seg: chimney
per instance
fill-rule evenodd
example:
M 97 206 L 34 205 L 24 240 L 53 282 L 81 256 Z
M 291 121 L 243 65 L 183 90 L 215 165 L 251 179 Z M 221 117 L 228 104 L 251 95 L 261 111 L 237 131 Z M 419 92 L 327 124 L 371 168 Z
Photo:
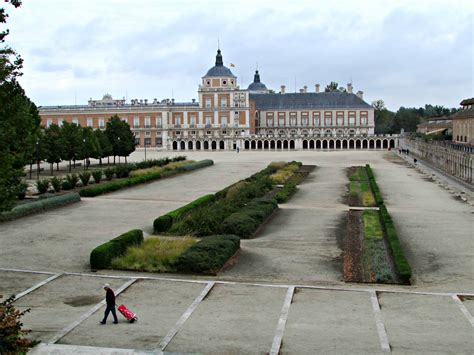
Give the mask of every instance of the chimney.
M 192 103 L 195 103 L 196 101 L 196 99 L 194 97 L 192 100 Z
M 285 94 L 285 85 L 281 85 L 281 94 Z
M 315 92 L 318 93 L 320 92 L 320 84 L 316 84 L 315 87 Z
M 299 93 L 304 93 L 304 89 L 299 89 Z
M 353 88 L 352 83 L 348 83 L 347 86 L 347 92 L 349 93 L 353 93 Z
M 147 105 L 148 103 L 148 99 L 144 99 L 144 104 Z
M 363 91 L 358 91 L 356 95 L 361 99 L 363 100 Z
M 307 88 L 306 84 L 303 88 L 305 94 L 306 92 L 307 94 Z

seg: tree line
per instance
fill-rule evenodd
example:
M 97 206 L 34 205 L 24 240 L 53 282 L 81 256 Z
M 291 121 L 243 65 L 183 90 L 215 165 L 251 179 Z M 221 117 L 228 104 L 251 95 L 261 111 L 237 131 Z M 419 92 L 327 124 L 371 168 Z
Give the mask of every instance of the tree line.
M 65 122 L 60 126 L 53 124 L 43 130 L 38 131 L 34 152 L 31 156 L 30 165 L 37 162 L 45 161 L 50 164 L 51 174 L 53 176 L 54 168 L 54 164 L 58 164 L 62 161 L 69 161 L 69 172 L 72 166 L 76 161 L 85 160 L 90 158 L 99 159 L 100 166 L 102 163 L 102 159 L 112 157 L 115 165 L 115 157 L 128 157 L 135 149 L 135 139 L 128 124 L 115 115 L 108 120 L 105 130 L 94 130 L 89 127 L 82 127 L 74 123 Z

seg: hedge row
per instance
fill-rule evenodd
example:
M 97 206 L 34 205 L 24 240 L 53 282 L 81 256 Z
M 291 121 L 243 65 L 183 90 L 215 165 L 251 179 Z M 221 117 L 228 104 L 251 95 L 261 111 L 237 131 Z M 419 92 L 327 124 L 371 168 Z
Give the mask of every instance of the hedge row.
M 279 203 L 283 203 L 289 200 L 290 197 L 296 192 L 297 188 L 296 182 L 290 181 L 285 184 L 283 188 L 278 191 L 275 196 L 276 201 Z
M 384 204 L 384 201 L 377 184 L 375 178 L 375 177 L 369 164 L 366 164 L 366 170 L 370 185 L 377 205 L 379 205 L 379 206 Z
M 91 252 L 90 257 L 90 264 L 92 269 L 102 269 L 109 268 L 113 259 L 122 255 L 125 253 L 128 247 L 142 244 L 144 240 L 142 230 L 132 230 L 117 237 L 97 247 Z
M 213 160 L 207 159 L 199 161 L 195 162 L 194 162 L 184 166 L 178 167 L 177 170 L 182 171 L 190 171 L 202 168 L 208 166 L 209 166 L 214 164 Z
M 168 231 L 172 227 L 173 221 L 194 209 L 198 207 L 211 202 L 215 200 L 215 196 L 213 194 L 209 194 L 200 197 L 197 199 L 181 207 L 166 214 L 161 216 L 154 220 L 153 227 L 155 233 L 160 233 Z
M 126 179 L 104 183 L 98 185 L 85 188 L 81 189 L 79 192 L 82 197 L 94 197 L 106 193 L 119 190 L 120 189 L 144 183 L 150 181 L 158 179 L 161 177 L 161 173 L 151 173 L 149 174 L 140 176 L 132 177 Z
M 409 283 L 411 278 L 412 272 L 411 268 L 403 252 L 395 227 L 391 218 L 384 204 L 382 204 L 379 209 L 379 214 L 381 222 L 385 230 L 388 240 L 389 244 L 399 276 L 400 276 L 403 282 Z
M 0 221 L 7 221 L 48 210 L 76 202 L 80 201 L 80 195 L 75 192 L 65 194 L 46 198 L 41 198 L 34 202 L 26 203 L 16 206 L 12 210 L 0 213 Z
M 222 223 L 221 228 L 222 233 L 229 234 L 234 234 L 242 238 L 249 238 L 257 229 L 264 220 L 273 213 L 274 210 L 278 208 L 277 201 L 272 198 L 267 198 L 257 198 L 253 200 L 236 212 L 227 217 Z
M 213 160 L 204 160 L 202 165 L 201 162 L 202 161 L 189 164 L 192 167 L 189 169 L 183 169 L 188 166 L 181 167 L 173 171 L 161 173 L 150 173 L 145 175 L 135 176 L 120 180 L 103 183 L 99 185 L 92 186 L 81 189 L 79 192 L 82 197 L 94 197 L 106 193 L 116 191 L 123 188 L 132 186 L 144 183 L 150 181 L 158 179 L 165 176 L 170 176 L 178 173 L 182 171 L 194 170 L 199 168 L 213 164 Z M 176 157 L 183 161 L 183 157 Z
M 233 235 L 213 235 L 202 239 L 188 249 L 176 259 L 174 265 L 179 272 L 188 272 L 214 274 L 218 272 L 229 258 L 233 256 L 240 248 L 240 237 Z

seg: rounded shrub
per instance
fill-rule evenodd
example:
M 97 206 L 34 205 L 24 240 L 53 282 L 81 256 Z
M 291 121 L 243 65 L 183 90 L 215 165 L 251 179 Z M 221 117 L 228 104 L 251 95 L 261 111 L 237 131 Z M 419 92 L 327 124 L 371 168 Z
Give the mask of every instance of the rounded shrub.
M 222 234 L 233 234 L 243 238 L 247 238 L 251 236 L 254 231 L 258 228 L 259 223 L 253 218 L 246 214 L 239 212 L 237 212 L 232 214 L 223 221 L 221 228 Z
M 93 172 L 92 170 L 92 175 L 95 182 L 96 183 L 100 183 L 100 182 L 102 178 L 102 170 L 94 170 Z
M 48 191 L 50 183 L 50 180 L 48 179 L 42 179 L 44 180 L 39 180 L 36 182 L 36 186 L 39 193 L 42 194 L 46 193 Z
M 173 221 L 172 217 L 169 215 L 164 215 L 155 219 L 153 224 L 154 232 L 157 233 L 161 233 L 166 231 L 170 229 L 172 225 Z

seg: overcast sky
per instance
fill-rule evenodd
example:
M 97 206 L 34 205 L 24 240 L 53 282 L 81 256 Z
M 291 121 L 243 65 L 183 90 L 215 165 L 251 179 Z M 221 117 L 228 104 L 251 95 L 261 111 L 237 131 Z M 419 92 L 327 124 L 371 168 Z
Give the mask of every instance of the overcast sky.
M 382 98 L 390 108 L 422 106 L 427 103 L 456 107 L 462 99 L 473 96 L 473 20 L 474 6 L 472 1 L 403 0 L 393 1 L 296 1 L 229 1 L 219 0 L 196 1 L 108 0 L 94 1 L 24 0 L 21 9 L 10 10 L 8 44 L 21 54 L 25 61 L 21 84 L 37 105 L 86 104 L 89 98 L 101 98 L 106 91 L 116 97 L 159 99 L 173 96 L 178 101 L 189 101 L 197 96 L 197 88 L 203 75 L 214 64 L 218 38 L 226 66 L 234 63 L 232 70 L 243 88 L 252 81 L 257 61 L 262 81 L 277 92 L 283 83 L 290 92 L 307 85 L 311 92 L 317 82 L 324 86 L 332 80 L 344 86 L 351 80 L 356 91 L 361 89 L 367 102 Z

